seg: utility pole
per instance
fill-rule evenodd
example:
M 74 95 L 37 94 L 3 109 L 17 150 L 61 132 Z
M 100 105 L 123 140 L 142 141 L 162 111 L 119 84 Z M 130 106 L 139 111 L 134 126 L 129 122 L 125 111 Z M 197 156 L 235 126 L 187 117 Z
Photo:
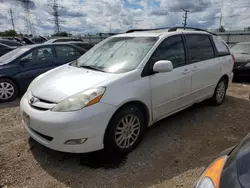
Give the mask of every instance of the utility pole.
M 184 20 L 183 18 L 183 22 L 184 30 L 186 28 L 188 15 L 189 10 L 185 9 L 183 9 L 184 15 L 183 16 Z
M 222 25 L 222 18 L 223 20 L 222 10 L 221 12 L 220 18 L 219 29 L 220 29 Z
M 23 8 L 25 15 L 25 20 L 24 18 L 25 24 L 26 29 L 25 30 L 26 34 L 34 34 L 35 30 L 34 32 L 34 27 L 30 17 L 31 14 L 30 9 L 34 8 L 35 4 L 32 0 L 16 0 L 21 3 L 21 5 Z
M 49 19 L 50 22 L 51 20 L 54 24 L 54 33 L 56 34 L 60 33 L 60 25 L 63 21 L 60 20 L 60 13 L 65 10 L 65 7 L 61 6 L 57 3 L 57 0 L 53 0 L 53 3 L 48 4 L 49 9 L 50 8 L 49 12 L 53 17 L 53 19 Z
M 13 14 L 11 7 L 10 9 L 10 16 L 11 18 L 13 31 L 15 31 L 15 28 Z

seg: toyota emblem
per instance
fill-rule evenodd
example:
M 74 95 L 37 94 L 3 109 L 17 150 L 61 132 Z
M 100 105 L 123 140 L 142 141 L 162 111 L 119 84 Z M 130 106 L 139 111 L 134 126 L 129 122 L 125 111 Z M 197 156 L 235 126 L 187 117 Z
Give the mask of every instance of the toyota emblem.
M 35 102 L 35 98 L 33 96 L 30 100 L 30 104 L 33 104 Z

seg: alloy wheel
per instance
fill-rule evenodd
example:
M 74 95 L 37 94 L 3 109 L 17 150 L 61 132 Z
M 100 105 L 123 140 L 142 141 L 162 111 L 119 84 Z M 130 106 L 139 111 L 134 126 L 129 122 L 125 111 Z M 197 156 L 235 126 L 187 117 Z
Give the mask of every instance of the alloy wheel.
M 128 148 L 134 144 L 137 140 L 139 137 L 141 129 L 141 125 L 139 119 L 134 115 L 128 115 L 122 118 L 122 119 L 118 124 L 116 128 L 115 135 L 115 141 L 117 145 L 121 148 Z
M 11 98 L 14 94 L 15 90 L 13 85 L 7 82 L 1 82 L 0 85 L 0 100 L 7 100 Z

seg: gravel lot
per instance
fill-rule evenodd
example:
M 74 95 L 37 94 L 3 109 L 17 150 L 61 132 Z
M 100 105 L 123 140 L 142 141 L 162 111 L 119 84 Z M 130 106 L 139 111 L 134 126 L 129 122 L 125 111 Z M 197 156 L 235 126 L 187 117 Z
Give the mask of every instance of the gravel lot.
M 105 155 L 101 152 L 79 155 L 56 152 L 43 147 L 31 139 L 28 138 L 22 126 L 19 114 L 18 101 L 7 104 L 0 104 L 0 187 L 37 188 L 50 188 L 54 187 L 67 188 L 65 187 L 76 188 L 85 187 L 89 188 L 96 187 L 100 188 L 109 187 L 148 187 L 152 188 L 173 187 L 192 187 L 193 183 L 204 169 L 222 150 L 234 145 L 246 135 L 250 130 L 250 100 L 249 102 L 250 85 L 237 83 L 230 86 L 225 104 L 219 107 L 213 107 L 206 104 L 200 104 L 168 118 L 158 123 L 149 130 L 144 139 L 137 149 L 126 157 L 119 158 Z

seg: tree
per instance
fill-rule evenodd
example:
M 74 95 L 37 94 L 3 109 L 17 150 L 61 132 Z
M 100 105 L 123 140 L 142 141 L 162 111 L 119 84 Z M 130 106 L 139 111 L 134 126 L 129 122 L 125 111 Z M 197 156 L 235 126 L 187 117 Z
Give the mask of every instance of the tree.
M 220 26 L 219 31 L 220 32 L 225 32 L 226 31 L 224 27 L 225 26 Z
M 6 31 L 0 32 L 1 37 L 2 36 L 18 36 L 18 35 L 15 30 L 4 30 Z
M 66 32 L 61 32 L 59 33 L 54 34 L 51 36 L 56 36 L 67 37 L 71 35 Z

